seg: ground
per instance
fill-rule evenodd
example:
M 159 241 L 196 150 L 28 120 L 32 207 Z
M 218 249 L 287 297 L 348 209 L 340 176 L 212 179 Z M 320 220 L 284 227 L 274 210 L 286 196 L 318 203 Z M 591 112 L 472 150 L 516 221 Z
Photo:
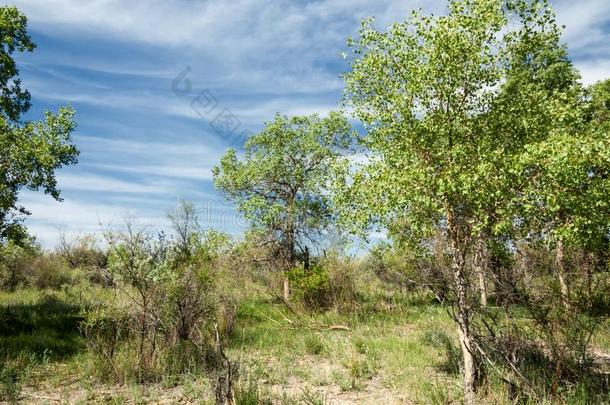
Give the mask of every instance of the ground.
M 428 295 L 396 292 L 380 292 L 376 297 L 362 298 L 350 311 L 293 312 L 274 297 L 261 295 L 244 300 L 239 307 L 233 335 L 226 350 L 228 357 L 239 366 L 240 380 L 238 390 L 246 392 L 253 387 L 260 397 L 271 398 L 277 404 L 368 404 L 459 403 L 461 396 L 456 361 L 439 342 L 439 335 L 455 339 L 455 329 L 445 307 L 435 303 Z M 143 386 L 134 384 L 114 385 L 103 384 L 88 376 L 88 358 L 77 327 L 78 310 L 74 296 L 64 292 L 48 292 L 44 301 L 40 301 L 41 292 L 27 291 L 1 294 L 4 321 L 11 313 L 13 328 L 2 332 L 0 340 L 5 347 L 21 342 L 35 360 L 27 362 L 27 372 L 18 386 L 20 403 L 213 403 L 213 380 L 204 375 L 169 376 L 159 383 Z M 606 333 L 595 337 L 595 344 L 601 352 L 608 352 L 609 338 Z

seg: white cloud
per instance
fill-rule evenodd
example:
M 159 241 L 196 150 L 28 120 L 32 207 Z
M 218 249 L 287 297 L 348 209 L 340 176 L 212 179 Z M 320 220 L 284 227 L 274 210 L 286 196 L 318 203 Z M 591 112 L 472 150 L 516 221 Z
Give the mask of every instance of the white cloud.
M 182 164 L 168 164 L 146 165 L 141 164 L 129 165 L 103 164 L 93 164 L 88 166 L 124 173 L 133 173 L 144 174 L 150 176 L 159 176 L 193 180 L 213 180 L 212 169 L 214 165 L 211 161 L 208 165 L 202 165 L 196 162 L 185 162 Z
M 374 15 L 380 28 L 404 19 L 412 8 L 422 7 L 425 12 L 444 13 L 446 1 L 418 0 L 315 0 L 311 1 L 209 0 L 129 0 L 16 0 L 15 4 L 29 17 L 30 28 L 52 39 L 67 39 L 68 45 L 52 42 L 50 52 L 40 49 L 32 56 L 24 54 L 24 83 L 36 98 L 50 104 L 69 102 L 85 105 L 85 122 L 106 137 L 75 136 L 82 153 L 79 166 L 59 173 L 59 186 L 67 191 L 64 204 L 53 203 L 47 196 L 34 197 L 26 192 L 25 206 L 32 209 L 33 215 L 28 221 L 32 230 L 50 241 L 56 239 L 60 225 L 74 232 L 98 230 L 98 222 L 121 222 L 130 206 L 138 216 L 163 223 L 165 211 L 185 190 L 215 204 L 219 200 L 196 189 L 195 182 L 211 181 L 211 169 L 226 148 L 227 140 L 214 134 L 207 123 L 213 117 L 200 117 L 190 104 L 200 91 L 209 89 L 219 101 L 220 108 L 229 108 L 245 127 L 252 129 L 273 118 L 276 111 L 289 115 L 317 113 L 324 114 L 336 108 L 343 84 L 336 71 L 346 68 L 338 54 L 346 49 L 346 37 L 357 35 L 360 18 Z M 610 2 L 606 0 L 551 0 L 557 12 L 559 23 L 568 25 L 564 37 L 586 84 L 608 77 L 610 72 Z M 193 66 L 189 77 L 194 87 L 188 96 L 182 97 L 171 92 L 171 82 L 185 66 Z M 151 118 L 151 123 L 132 122 L 131 118 L 111 119 L 117 111 L 128 115 L 132 112 Z M 102 41 L 99 54 L 87 51 L 88 42 Z M 236 218 L 229 207 L 222 215 L 214 214 L 214 218 Z M 97 202 L 86 201 L 82 194 L 100 194 Z M 352 157 L 354 163 L 367 162 L 366 155 Z M 83 52 L 72 46 L 76 38 Z M 180 120 L 181 128 L 174 126 Z
M 169 184 L 144 184 L 133 181 L 126 181 L 112 177 L 86 173 L 79 169 L 78 173 L 72 173 L 60 172 L 57 176 L 58 183 L 62 189 L 68 190 L 91 191 L 107 193 L 163 194 L 173 191 Z
M 602 59 L 579 61 L 575 63 L 576 68 L 580 71 L 582 78 L 583 84 L 588 85 L 592 84 L 598 81 L 610 78 L 610 57 L 607 59 Z

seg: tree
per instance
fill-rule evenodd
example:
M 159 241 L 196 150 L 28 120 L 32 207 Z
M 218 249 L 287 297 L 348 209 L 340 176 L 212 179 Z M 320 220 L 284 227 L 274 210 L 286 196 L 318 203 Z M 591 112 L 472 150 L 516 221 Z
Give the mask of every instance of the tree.
M 60 192 L 57 187 L 55 171 L 64 165 L 71 165 L 77 162 L 78 151 L 71 142 L 70 135 L 75 128 L 74 111 L 69 108 L 61 108 L 58 113 L 46 112 L 44 120 L 36 122 L 20 122 L 21 117 L 31 107 L 29 91 L 22 89 L 18 71 L 13 56 L 14 52 L 32 52 L 35 46 L 27 32 L 27 18 L 14 7 L 2 6 L 0 12 L 0 150 L 0 242 L 11 240 L 18 241 L 26 238 L 25 230 L 21 223 L 23 215 L 29 214 L 26 208 L 18 205 L 18 193 L 24 188 L 35 190 L 42 189 L 56 200 L 60 200 Z
M 3 245 L 0 245 L 0 268 L 4 268 L 7 273 L 7 280 L 3 283 L 8 286 L 11 292 L 15 290 L 20 280 L 20 273 L 23 273 L 24 269 L 40 251 L 40 247 L 36 243 L 35 238 L 29 237 L 20 241 L 19 245 L 11 241 Z
M 509 230 L 515 216 L 508 208 L 522 174 L 515 167 L 516 161 L 528 144 L 545 139 L 556 125 L 563 125 L 561 118 L 570 119 L 572 79 L 576 76 L 559 41 L 560 31 L 548 6 L 539 1 L 451 0 L 448 15 L 439 17 L 425 16 L 416 11 L 404 22 L 392 25 L 387 33 L 376 31 L 371 20 L 364 20 L 359 39 L 350 42 L 355 52 L 351 71 L 346 74 L 346 100 L 367 129 L 364 145 L 373 153 L 370 160 L 355 170 L 348 168 L 336 200 L 350 221 L 364 227 L 372 223 L 381 223 L 402 238 L 420 243 L 440 229 L 448 241 L 451 254 L 455 315 L 463 358 L 464 390 L 466 403 L 474 403 L 477 360 L 477 346 L 471 328 L 473 306 L 466 259 L 481 234 L 487 232 L 501 233 Z
M 199 220 L 197 210 L 192 202 L 181 200 L 177 208 L 168 212 L 167 216 L 171 223 L 177 240 L 177 244 L 181 247 L 182 253 L 188 256 L 192 253 L 191 250 L 194 244 L 193 238 L 197 237 L 201 229 L 200 228 Z
M 566 269 L 565 250 L 567 246 L 589 249 L 605 244 L 610 233 L 610 203 L 608 199 L 610 192 L 610 124 L 609 81 L 601 82 L 582 92 L 580 106 L 575 109 L 577 116 L 542 141 L 529 145 L 519 160 L 519 171 L 527 178 L 526 187 L 517 197 L 517 205 L 523 208 L 523 216 L 527 221 L 527 231 L 555 246 L 555 270 L 564 303 L 569 307 L 570 297 L 570 283 Z
M 236 151 L 231 149 L 222 158 L 219 166 L 214 168 L 215 186 L 237 204 L 239 210 L 251 223 L 253 228 L 265 233 L 269 238 L 268 242 L 278 245 L 278 258 L 284 271 L 296 265 L 298 254 L 308 255 L 308 242 L 314 241 L 331 225 L 333 217 L 326 188 L 329 182 L 332 166 L 339 155 L 339 149 L 347 146 L 351 136 L 350 126 L 345 118 L 338 113 L 333 112 L 323 119 L 315 115 L 292 117 L 278 115 L 259 133 L 251 137 L 245 145 L 245 157 L 239 158 Z M 289 298 L 289 287 L 286 277 L 284 283 L 284 299 Z

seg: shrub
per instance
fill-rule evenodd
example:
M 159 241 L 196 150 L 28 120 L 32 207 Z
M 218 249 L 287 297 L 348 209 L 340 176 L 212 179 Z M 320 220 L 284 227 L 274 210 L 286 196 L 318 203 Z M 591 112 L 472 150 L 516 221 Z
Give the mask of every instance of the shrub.
M 383 242 L 373 248 L 364 265 L 371 270 L 385 283 L 397 286 L 406 290 L 424 289 L 431 291 L 439 302 L 444 302 L 448 294 L 451 277 L 450 272 L 450 257 L 446 240 L 438 235 L 427 242 L 427 248 L 411 249 L 398 243 L 391 244 Z
M 52 289 L 57 290 L 63 287 L 75 285 L 81 282 L 85 277 L 83 272 L 79 269 L 73 269 L 67 266 L 65 262 L 58 256 L 54 254 L 46 254 L 36 258 L 32 263 L 30 273 L 28 276 L 29 284 L 39 289 Z
M 542 247 L 531 244 L 521 246 L 511 283 L 511 298 L 502 300 L 503 307 L 482 312 L 472 323 L 485 356 L 486 373 L 497 375 L 507 383 L 511 401 L 524 401 L 541 402 L 550 399 L 566 398 L 568 394 L 580 398 L 586 398 L 585 403 L 598 403 L 608 385 L 594 363 L 594 356 L 591 349 L 591 338 L 607 321 L 610 316 L 610 279 L 602 268 L 591 266 L 590 255 L 578 250 L 568 250 L 565 260 L 571 294 L 566 297 L 562 292 L 554 270 L 553 252 Z
M 4 245 L 0 244 L 0 285 L 13 291 L 17 288 L 18 284 L 27 284 L 27 274 L 31 271 L 32 263 L 36 256 L 40 254 L 40 250 L 33 239 L 26 239 L 20 244 L 9 242 Z
M 307 269 L 301 266 L 292 268 L 287 274 L 292 286 L 295 296 L 303 301 L 308 308 L 317 309 L 327 309 L 332 307 L 351 304 L 355 298 L 355 283 L 351 263 L 344 261 L 337 257 L 332 256 L 323 258 L 314 263 Z
M 90 341 L 90 348 L 95 354 L 97 367 L 122 382 L 133 379 L 140 381 L 158 381 L 161 377 L 214 369 L 220 364 L 219 346 L 223 344 L 232 329 L 235 311 L 235 304 L 232 298 L 217 287 L 219 257 L 225 253 L 225 243 L 217 233 L 193 234 L 178 240 L 168 239 L 162 233 L 156 237 L 129 226 L 127 232 L 108 236 L 110 247 L 108 266 L 113 275 L 117 294 L 110 297 L 98 307 L 90 312 L 83 329 Z M 126 373 L 127 369 L 135 372 Z
M 106 268 L 108 259 L 108 252 L 98 246 L 98 241 L 94 235 L 85 235 L 79 236 L 72 241 L 68 241 L 63 233 L 60 236 L 60 243 L 57 251 L 68 264 L 71 268 L 78 268 L 89 269 L 93 271 Z

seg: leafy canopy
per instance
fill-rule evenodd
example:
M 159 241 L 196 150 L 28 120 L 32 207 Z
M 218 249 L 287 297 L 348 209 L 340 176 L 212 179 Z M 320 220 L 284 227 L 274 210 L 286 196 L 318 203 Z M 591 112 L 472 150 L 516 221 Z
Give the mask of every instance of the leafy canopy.
M 417 241 L 430 235 L 450 217 L 453 221 L 457 237 L 464 241 L 481 228 L 493 226 L 497 233 L 511 225 L 514 215 L 512 204 L 516 186 L 524 179 L 515 162 L 527 145 L 545 140 L 556 128 L 576 119 L 579 108 L 574 108 L 579 96 L 578 77 L 559 42 L 560 31 L 548 6 L 540 1 L 454 0 L 449 2 L 449 14 L 443 17 L 425 16 L 416 11 L 404 22 L 392 25 L 387 32 L 376 31 L 371 20 L 364 20 L 358 40 L 349 42 L 355 52 L 351 71 L 346 74 L 346 100 L 368 131 L 363 143 L 372 153 L 371 159 L 339 184 L 338 202 L 344 208 L 350 223 L 363 227 L 373 222 L 383 223 L 402 238 Z
M 245 144 L 245 156 L 239 157 L 234 149 L 229 150 L 222 158 L 219 166 L 214 168 L 215 186 L 237 204 L 239 210 L 255 229 L 263 230 L 278 240 L 288 244 L 287 249 L 293 250 L 295 245 L 315 237 L 331 223 L 332 215 L 327 190 L 332 165 L 339 155 L 340 148 L 347 146 L 352 135 L 348 121 L 339 113 L 331 112 L 327 117 L 321 118 L 316 115 L 291 117 L 278 115 L 259 133 L 251 137 Z
M 58 113 L 46 112 L 44 120 L 35 122 L 21 122 L 20 118 L 30 107 L 30 93 L 22 89 L 13 53 L 33 50 L 35 46 L 27 32 L 27 19 L 15 7 L 3 6 L 0 10 L 0 179 L 0 243 L 9 240 L 17 241 L 25 239 L 25 230 L 21 223 L 23 215 L 29 214 L 26 208 L 18 205 L 19 191 L 24 188 L 35 190 L 41 189 L 57 200 L 61 199 L 54 171 L 64 165 L 71 165 L 77 162 L 78 151 L 71 141 L 70 135 L 75 128 L 74 111 L 69 108 L 61 108 Z

